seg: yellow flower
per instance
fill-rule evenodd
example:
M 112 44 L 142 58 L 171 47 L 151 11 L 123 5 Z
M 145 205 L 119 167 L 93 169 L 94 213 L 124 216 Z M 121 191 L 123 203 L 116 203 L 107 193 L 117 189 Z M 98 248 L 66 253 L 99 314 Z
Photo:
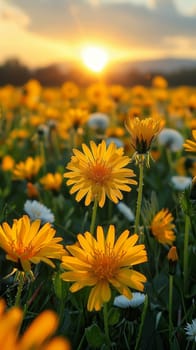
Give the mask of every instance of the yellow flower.
M 74 82 L 68 81 L 64 83 L 63 84 L 61 88 L 62 97 L 69 100 L 70 99 L 74 99 L 78 97 L 79 93 L 79 88 Z
M 155 138 L 160 132 L 164 126 L 164 122 L 161 120 L 150 117 L 143 119 L 142 120 L 137 117 L 135 118 L 129 118 L 126 120 L 125 125 L 127 129 L 131 136 L 131 144 L 135 151 L 136 152 L 134 156 L 136 160 L 136 161 L 142 156 L 144 160 L 146 154 L 147 156 L 149 152 L 151 145 Z M 148 164 L 148 158 L 147 160 L 147 166 Z
M 70 127 L 72 127 L 77 130 L 78 128 L 86 123 L 89 117 L 89 115 L 87 109 L 77 108 L 70 108 L 65 114 L 65 118 L 67 118 L 67 120 L 70 125 Z
M 9 136 L 12 139 L 18 139 L 22 140 L 28 138 L 29 136 L 29 132 L 27 130 L 23 129 L 15 129 L 12 131 L 11 132 Z
M 167 257 L 167 258 L 169 262 L 169 273 L 170 275 L 174 275 L 176 272 L 176 267 L 178 259 L 178 255 L 177 250 L 175 246 L 172 246 L 169 251 Z
M 116 102 L 120 101 L 125 93 L 125 88 L 121 85 L 111 85 L 109 88 L 109 94 L 114 100 Z
M 31 93 L 36 95 L 39 94 L 40 94 L 41 90 L 41 86 L 39 82 L 40 81 L 38 81 L 35 79 L 30 79 L 24 86 L 24 88 L 27 93 Z
M 5 155 L 2 160 L 1 167 L 3 171 L 8 171 L 12 170 L 15 164 L 15 160 L 9 155 Z
M 110 127 L 106 129 L 106 133 L 107 137 L 119 137 L 119 138 L 123 136 L 124 136 L 125 133 L 124 128 L 123 128 L 119 126 L 112 126 L 114 127 Z
M 18 336 L 23 318 L 23 312 L 17 307 L 13 307 L 6 311 L 6 305 L 3 299 L 1 299 L 0 302 L 0 349 L 7 350 L 70 350 L 70 346 L 69 342 L 65 339 L 61 337 L 55 337 L 51 340 L 47 339 L 56 331 L 58 324 L 58 320 L 57 316 L 54 312 L 49 310 L 43 311 L 40 315 L 36 317 L 22 336 Z
M 21 310 L 17 308 L 12 308 L 8 311 L 6 313 L 6 305 L 3 299 L 0 299 L 0 348 L 6 350 L 11 350 L 16 349 L 16 345 L 17 335 L 19 330 L 23 315 Z
M 160 76 L 155 76 L 152 81 L 152 83 L 153 87 L 161 89 L 163 89 L 167 88 L 168 84 L 166 79 L 164 77 Z
M 181 157 L 176 163 L 176 164 L 175 168 L 177 173 L 181 176 L 185 176 L 190 175 L 194 177 L 195 175 L 196 177 L 196 158 L 187 157 Z
M 12 227 L 5 221 L 0 227 L 0 247 L 7 253 L 6 258 L 16 263 L 19 263 L 24 271 L 31 271 L 31 263 L 38 264 L 41 260 L 52 267 L 56 267 L 55 266 L 51 259 L 60 259 L 64 252 L 63 246 L 58 242 L 62 241 L 62 238 L 58 237 L 55 238 L 55 231 L 48 222 L 41 227 L 41 220 L 37 220 L 30 222 L 29 216 L 25 215 L 19 219 L 15 219 L 13 223 Z
M 183 146 L 184 146 L 185 150 L 188 152 L 196 152 L 196 129 L 192 131 L 192 133 L 194 141 L 190 140 L 186 140 L 186 141 Z
M 173 242 L 176 238 L 174 232 L 175 225 L 172 223 L 174 219 L 172 215 L 169 211 L 168 209 L 161 209 L 155 216 L 152 221 L 151 226 L 151 231 L 154 236 L 160 243 L 165 244 L 172 245 Z
M 99 83 L 94 83 L 89 86 L 86 91 L 86 95 L 88 102 L 96 106 L 98 106 L 106 97 L 107 99 L 108 94 L 108 90 L 105 84 L 98 82 Z
M 33 177 L 37 175 L 43 163 L 40 157 L 36 157 L 34 160 L 32 157 L 28 157 L 24 162 L 22 161 L 17 164 L 16 165 L 14 169 L 13 168 L 14 179 L 19 180 L 28 179 L 29 181 Z
M 48 174 L 41 178 L 40 181 L 40 182 L 46 190 L 51 190 L 58 191 L 60 189 L 62 182 L 63 179 L 62 174 L 58 173 L 52 174 L 53 173 L 48 173 Z
M 26 192 L 28 197 L 31 198 L 38 198 L 39 196 L 39 191 L 36 185 L 37 184 L 34 184 L 30 182 L 28 182 L 26 186 Z
M 196 109 L 196 94 L 194 94 L 190 96 L 187 103 L 190 110 L 190 111 L 194 112 Z
M 152 143 L 155 138 L 163 128 L 163 121 L 159 120 L 149 117 L 145 119 L 140 119 L 137 117 L 133 119 L 131 118 L 130 118 L 126 120 L 125 125 L 127 129 L 131 136 L 131 144 L 137 153 L 138 152 L 139 154 L 143 154 L 147 153 L 150 149 Z
M 62 273 L 61 277 L 66 281 L 74 282 L 70 289 L 73 293 L 87 286 L 91 286 L 92 288 L 88 300 L 87 308 L 89 311 L 96 310 L 100 310 L 103 304 L 109 301 L 111 297 L 111 293 L 110 284 L 122 294 L 130 299 L 132 298 L 131 288 L 141 291 L 143 291 L 144 287 L 143 283 L 146 282 L 146 277 L 137 271 L 134 271 L 132 266 L 147 261 L 147 256 L 144 244 L 142 244 L 135 246 L 139 236 L 136 233 L 129 237 L 129 231 L 125 230 L 115 242 L 115 227 L 111 224 L 105 239 L 103 229 L 100 225 L 97 228 L 97 239 L 94 238 L 90 232 L 86 232 L 84 235 L 80 234 L 77 236 L 78 240 L 78 244 L 71 245 L 66 247 L 72 256 L 63 256 L 62 261 L 62 268 L 69 271 Z
M 172 246 L 169 251 L 167 257 L 168 260 L 174 262 L 178 261 L 178 256 L 177 251 L 175 246 Z
M 56 331 L 58 324 L 58 319 L 56 313 L 50 310 L 45 310 L 40 314 L 36 317 L 27 329 L 19 341 L 19 348 L 16 350 L 29 350 L 33 349 L 38 350 L 70 350 L 70 346 L 69 342 L 65 339 L 61 337 L 55 337 L 54 339 L 47 341 L 48 337 L 52 335 Z
M 90 143 L 90 148 L 84 144 L 82 145 L 83 153 L 77 149 L 73 149 L 74 156 L 72 156 L 71 160 L 67 166 L 68 172 L 64 173 L 64 177 L 68 178 L 67 185 L 73 185 L 70 191 L 71 194 L 78 192 L 76 196 L 76 200 L 79 201 L 86 196 L 85 201 L 85 205 L 88 206 L 92 201 L 97 200 L 100 207 L 103 207 L 107 196 L 112 201 L 116 203 L 123 198 L 121 191 L 131 191 L 130 184 L 137 185 L 136 181 L 129 178 L 136 176 L 130 168 L 123 168 L 129 163 L 130 159 L 126 156 L 123 156 L 123 148 L 117 148 L 113 142 L 106 148 L 105 140 L 97 146 L 92 140 Z

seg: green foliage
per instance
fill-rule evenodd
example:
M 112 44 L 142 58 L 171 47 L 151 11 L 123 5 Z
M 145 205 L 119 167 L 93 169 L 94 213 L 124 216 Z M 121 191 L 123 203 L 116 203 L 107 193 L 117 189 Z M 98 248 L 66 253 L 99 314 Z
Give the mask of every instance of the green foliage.
M 103 332 L 101 331 L 100 327 L 96 324 L 92 324 L 92 325 L 85 329 L 85 335 L 88 343 L 90 347 L 91 347 L 94 349 L 100 349 L 103 344 L 105 341 L 105 336 Z

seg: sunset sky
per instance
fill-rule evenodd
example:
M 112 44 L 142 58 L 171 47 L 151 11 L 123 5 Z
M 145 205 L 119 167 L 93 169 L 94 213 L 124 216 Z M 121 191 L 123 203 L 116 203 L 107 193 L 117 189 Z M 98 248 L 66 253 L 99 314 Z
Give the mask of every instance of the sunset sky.
M 0 14 L 1 62 L 8 58 L 19 58 L 22 62 L 31 66 L 35 66 L 80 59 L 80 53 L 84 46 L 89 45 L 104 47 L 108 52 L 110 60 L 130 60 L 166 57 L 196 58 L 196 0 L 94 0 L 0 0 Z

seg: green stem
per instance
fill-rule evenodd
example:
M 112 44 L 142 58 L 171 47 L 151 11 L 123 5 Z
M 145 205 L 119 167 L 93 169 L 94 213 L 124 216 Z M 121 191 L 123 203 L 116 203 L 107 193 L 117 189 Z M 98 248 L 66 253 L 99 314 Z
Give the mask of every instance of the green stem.
M 47 173 L 46 164 L 45 149 L 44 142 L 42 141 L 40 141 L 40 156 L 43 162 L 43 174 L 46 174 Z
M 188 251 L 189 237 L 190 219 L 188 215 L 186 213 L 185 218 L 185 225 L 184 242 L 184 258 L 183 262 L 184 280 L 184 289 L 185 293 L 187 291 L 188 273 Z
M 140 345 L 141 339 L 143 328 L 144 323 L 147 311 L 148 305 L 148 296 L 146 295 L 143 309 L 141 317 L 141 320 L 139 328 L 138 335 L 136 340 L 136 344 L 134 350 L 138 350 Z
M 172 349 L 172 337 L 173 329 L 172 316 L 172 312 L 173 296 L 173 275 L 169 274 L 169 301 L 168 305 L 169 319 L 169 337 L 170 349 Z
M 195 350 L 196 346 L 196 342 L 194 341 L 193 340 L 192 349 L 193 350 Z
M 90 227 L 90 232 L 93 236 L 94 234 L 95 228 L 96 216 L 97 212 L 98 202 L 96 199 L 94 202 L 92 213 L 92 215 Z
M 104 303 L 103 309 L 104 325 L 105 336 L 106 338 L 107 344 L 110 348 L 111 343 L 109 333 L 108 317 L 108 314 L 107 303 Z
M 155 252 L 154 250 L 155 258 L 155 270 L 157 276 L 159 273 L 159 263 L 161 248 L 160 243 L 155 241 Z
M 144 165 L 143 161 L 142 160 L 140 164 L 139 162 L 139 184 L 138 191 L 137 204 L 136 209 L 135 226 L 135 233 L 138 233 L 139 235 L 140 219 L 141 207 L 142 201 L 143 183 Z
M 169 167 L 172 172 L 173 169 L 173 162 L 171 152 L 167 147 L 166 149 L 166 154 Z
M 85 339 L 85 333 L 84 333 L 79 344 L 77 348 L 77 350 L 81 350 L 83 343 Z
M 70 142 L 71 148 L 72 149 L 77 147 L 77 130 L 73 127 L 70 132 L 70 140 L 71 138 Z
M 24 284 L 24 278 L 20 272 L 18 279 L 18 283 L 17 292 L 15 300 L 15 306 L 18 306 L 16 307 L 20 306 L 21 295 Z
M 108 219 L 109 221 L 112 217 L 113 203 L 112 201 L 109 201 L 108 206 Z
M 60 154 L 58 141 L 57 136 L 56 130 L 51 129 L 50 132 L 50 139 L 51 145 L 54 150 L 57 161 L 58 160 L 60 159 Z

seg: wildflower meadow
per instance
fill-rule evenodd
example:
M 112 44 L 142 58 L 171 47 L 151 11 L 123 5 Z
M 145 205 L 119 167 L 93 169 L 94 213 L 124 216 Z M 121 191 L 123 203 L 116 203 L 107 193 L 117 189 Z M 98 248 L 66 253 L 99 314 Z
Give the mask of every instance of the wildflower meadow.
M 185 86 L 170 88 L 165 78 L 161 76 L 154 76 L 149 87 L 138 85 L 129 88 L 121 85 L 110 85 L 100 81 L 82 87 L 70 80 L 58 87 L 44 87 L 36 80 L 30 80 L 22 87 L 7 85 L 0 88 L 0 314 L 0 350 L 88 350 L 93 349 L 110 350 L 192 350 L 196 348 L 196 127 L 196 88 Z

